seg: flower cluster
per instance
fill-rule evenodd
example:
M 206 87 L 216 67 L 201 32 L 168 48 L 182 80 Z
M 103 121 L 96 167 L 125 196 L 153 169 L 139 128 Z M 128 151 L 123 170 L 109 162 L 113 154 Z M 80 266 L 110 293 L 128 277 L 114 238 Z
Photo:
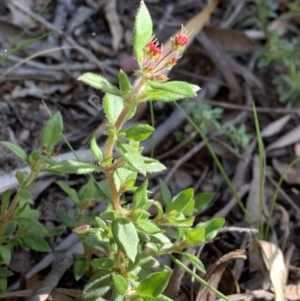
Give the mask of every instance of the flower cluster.
M 183 25 L 181 31 L 177 33 L 175 37 L 170 39 L 170 43 L 166 48 L 164 45 L 160 45 L 156 38 L 153 37 L 151 41 L 147 43 L 144 49 L 144 54 L 141 71 L 141 75 L 146 79 L 157 80 L 155 81 L 164 82 L 168 80 L 167 75 L 171 68 L 176 64 L 178 60 L 181 56 L 188 42 L 188 34 Z

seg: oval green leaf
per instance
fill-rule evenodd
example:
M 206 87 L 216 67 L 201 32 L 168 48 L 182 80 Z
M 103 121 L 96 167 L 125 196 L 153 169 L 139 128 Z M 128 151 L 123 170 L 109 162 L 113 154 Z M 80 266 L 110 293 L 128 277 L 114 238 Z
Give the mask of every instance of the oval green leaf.
M 124 254 L 133 262 L 134 262 L 137 254 L 137 252 L 139 241 L 138 235 L 136 229 L 134 225 L 131 221 L 126 218 L 122 217 L 119 217 L 112 222 L 112 231 L 113 237 L 117 245 Z
M 165 289 L 168 283 L 172 273 L 171 271 L 165 271 L 161 272 L 158 272 L 150 274 L 146 279 L 142 280 L 138 287 L 137 288 L 137 294 L 141 296 L 150 297 L 154 298 L 160 295 Z
M 44 126 L 43 128 L 42 135 L 42 146 L 44 146 L 48 152 L 51 152 L 56 143 L 57 143 L 62 135 L 63 129 L 63 122 L 62 117 L 60 112 L 56 112 L 53 116 L 51 116 Z

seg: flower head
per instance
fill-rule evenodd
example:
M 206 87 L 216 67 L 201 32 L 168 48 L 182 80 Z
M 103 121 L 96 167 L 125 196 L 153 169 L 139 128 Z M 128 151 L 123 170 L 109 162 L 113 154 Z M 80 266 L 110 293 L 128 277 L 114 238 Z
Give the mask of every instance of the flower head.
M 175 51 L 183 51 L 189 40 L 188 33 L 186 29 L 182 26 L 181 31 L 178 32 L 175 37 L 171 41 L 172 45 L 172 49 Z
M 164 47 L 164 45 L 160 44 L 154 36 L 145 46 L 143 53 L 143 59 L 140 68 L 139 74 L 143 76 L 144 78 L 153 80 L 163 82 L 168 80 L 167 75 L 171 68 L 176 64 L 188 42 L 188 32 L 183 26 L 181 30 L 175 37 L 170 39 L 169 46 Z

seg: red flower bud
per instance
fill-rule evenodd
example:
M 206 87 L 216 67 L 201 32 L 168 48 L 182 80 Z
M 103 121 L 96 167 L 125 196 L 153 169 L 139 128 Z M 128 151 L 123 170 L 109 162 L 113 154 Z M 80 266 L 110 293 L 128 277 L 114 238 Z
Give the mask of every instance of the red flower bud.
M 156 45 L 155 44 L 155 43 L 151 41 L 152 42 L 147 43 L 146 47 L 146 51 L 150 56 L 155 57 L 162 55 L 160 54 L 162 53 L 160 48 Z
M 166 66 L 168 68 L 172 68 L 177 62 L 177 58 L 176 57 L 172 57 L 174 58 L 171 58 L 167 61 Z
M 178 46 L 185 46 L 188 42 L 188 37 L 180 32 L 176 35 L 175 40 L 175 45 Z

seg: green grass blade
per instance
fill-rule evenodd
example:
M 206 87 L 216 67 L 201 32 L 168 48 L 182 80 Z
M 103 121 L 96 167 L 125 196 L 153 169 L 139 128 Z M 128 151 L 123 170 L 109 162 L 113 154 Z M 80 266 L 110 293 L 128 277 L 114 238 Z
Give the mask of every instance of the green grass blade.
M 271 218 L 272 218 L 275 206 L 279 191 L 283 182 L 284 178 L 287 173 L 287 171 L 300 161 L 300 157 L 298 157 L 292 161 L 284 170 L 279 180 L 277 185 L 272 199 L 268 217 L 265 233 L 264 237 L 265 237 L 266 240 L 269 234 L 270 226 L 271 222 Z
M 240 208 L 244 214 L 248 222 L 253 226 L 255 226 L 251 218 L 247 212 L 245 207 L 238 195 L 230 180 L 225 171 L 221 163 L 215 154 L 209 143 L 209 142 L 205 136 L 200 129 L 186 113 L 180 106 L 177 102 L 174 103 L 177 107 L 184 115 L 188 121 L 197 131 L 204 142 L 212 157 L 229 189 L 234 197 L 235 197 Z
M 186 266 L 173 256 L 171 255 L 169 255 L 174 262 L 178 265 L 190 275 L 195 278 L 198 282 L 207 287 L 219 297 L 227 301 L 233 301 L 233 300 L 227 297 L 213 287 L 203 279 L 196 274 Z

